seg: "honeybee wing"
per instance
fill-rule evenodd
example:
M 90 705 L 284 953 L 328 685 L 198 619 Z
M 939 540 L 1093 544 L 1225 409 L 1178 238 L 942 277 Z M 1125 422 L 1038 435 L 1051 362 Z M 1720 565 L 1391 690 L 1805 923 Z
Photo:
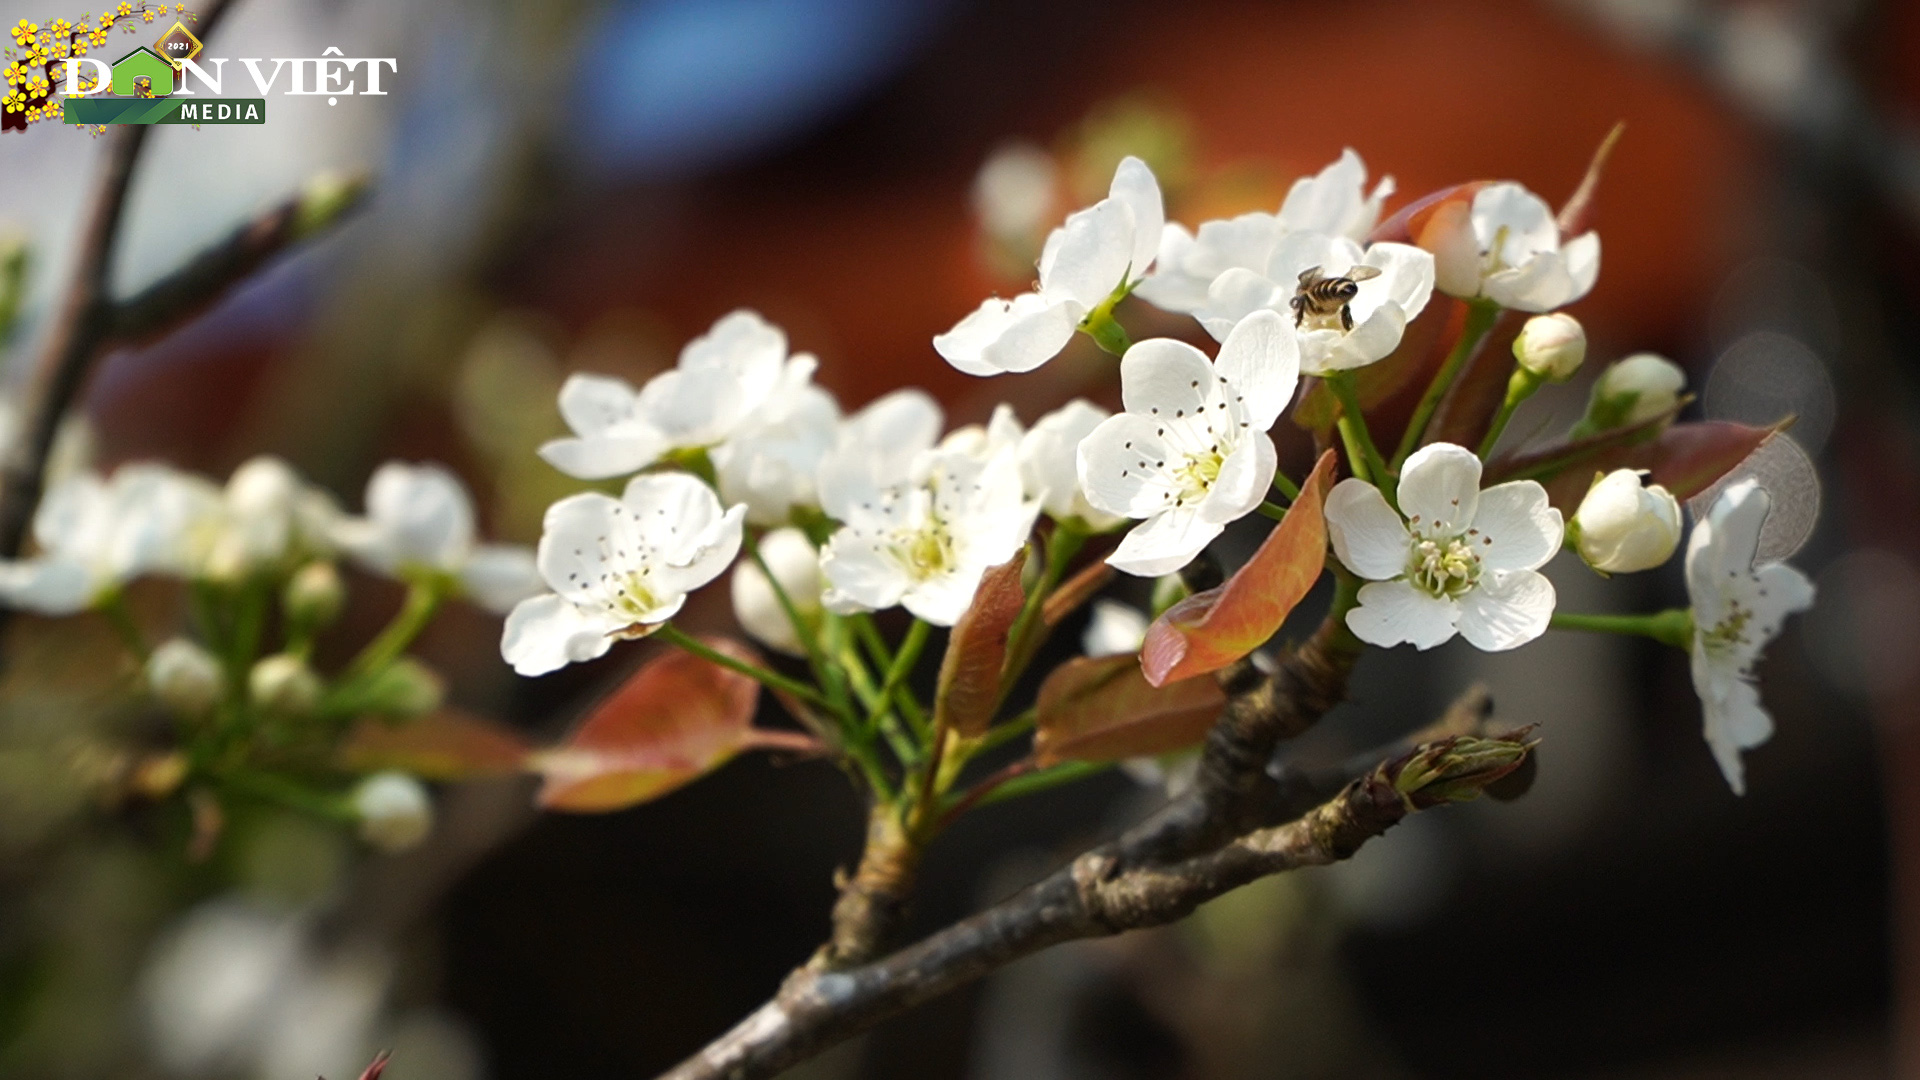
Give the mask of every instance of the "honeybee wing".
M 1365 281 L 1380 276 L 1382 271 L 1378 268 L 1365 265 L 1355 265 L 1345 272 L 1343 276 L 1349 281 L 1358 282 Z
M 1324 276 L 1320 266 L 1316 265 L 1303 270 L 1298 276 L 1297 282 L 1299 287 L 1304 289 L 1322 280 Z

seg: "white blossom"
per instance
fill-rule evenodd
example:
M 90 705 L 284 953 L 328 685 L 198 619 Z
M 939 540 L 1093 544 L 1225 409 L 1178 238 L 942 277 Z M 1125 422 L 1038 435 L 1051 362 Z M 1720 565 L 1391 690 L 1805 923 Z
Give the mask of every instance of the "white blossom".
M 282 567 L 289 561 L 330 554 L 333 548 L 332 533 L 341 515 L 329 493 L 305 483 L 286 461 L 267 454 L 249 459 L 234 471 L 217 500 L 199 500 L 204 513 L 185 539 L 198 576 L 222 580 L 238 580 L 255 573 Z
M 1136 654 L 1140 652 L 1150 621 L 1145 613 L 1128 604 L 1103 598 L 1094 601 L 1091 608 L 1091 617 L 1082 637 L 1082 647 L 1085 654 L 1091 657 Z
M 1278 213 L 1254 212 L 1227 219 L 1203 222 L 1195 233 L 1171 221 L 1164 227 L 1153 273 L 1135 289 L 1138 295 L 1162 309 L 1192 315 L 1207 305 L 1208 289 L 1219 276 L 1234 268 L 1265 274 L 1279 242 L 1291 232 L 1306 231 L 1361 242 L 1377 223 L 1384 200 L 1395 190 L 1392 178 L 1382 178 L 1370 194 L 1365 191 L 1366 169 L 1357 153 L 1346 148 L 1341 157 L 1314 176 L 1296 180 Z
M 0 564 L 0 602 L 49 615 L 68 615 L 86 609 L 135 578 L 150 573 L 187 574 L 193 563 L 186 540 L 220 499 L 215 488 L 204 482 L 158 464 L 136 464 L 120 467 L 109 480 L 89 471 L 72 474 L 48 491 L 35 514 L 32 530 L 39 552 L 31 559 Z
M 1020 470 L 1028 496 L 1039 499 L 1045 513 L 1056 522 L 1075 523 L 1075 527 L 1094 533 L 1109 531 L 1129 519 L 1122 515 L 1099 510 L 1088 500 L 1079 478 L 1078 445 L 1110 415 L 1106 410 L 1079 398 L 1043 417 L 1019 441 Z
M 1384 358 L 1398 346 L 1407 323 L 1424 309 L 1433 291 L 1434 257 L 1421 248 L 1387 241 L 1363 248 L 1353 240 L 1300 230 L 1280 239 L 1266 265 L 1258 271 L 1234 267 L 1213 280 L 1204 303 L 1194 313 L 1206 330 L 1221 341 L 1240 321 L 1258 310 L 1284 313 L 1298 336 L 1301 373 L 1316 375 L 1363 366 Z M 1316 274 L 1323 278 L 1349 277 L 1356 268 L 1377 270 L 1376 275 L 1355 281 L 1355 294 L 1341 312 L 1320 315 L 1292 310 L 1293 300 Z
M 1407 460 L 1397 487 L 1398 513 L 1370 483 L 1351 478 L 1336 485 L 1327 500 L 1325 514 L 1334 552 L 1349 570 L 1370 582 L 1358 591 L 1359 605 L 1346 614 L 1347 625 L 1364 642 L 1387 647 L 1410 642 L 1423 651 L 1460 634 L 1481 650 L 1508 650 L 1536 638 L 1546 629 L 1555 603 L 1554 587 L 1538 571 L 1563 543 L 1563 523 L 1540 484 L 1530 480 L 1511 481 L 1480 491 L 1481 461 L 1459 445 L 1439 443 L 1423 447 Z
M 351 797 L 352 806 L 359 820 L 359 833 L 364 841 L 383 852 L 399 852 L 416 846 L 431 833 L 434 815 L 432 800 L 422 782 L 407 773 L 389 770 L 367 776 L 355 788 Z
M 419 575 L 443 576 L 458 582 L 464 593 L 491 610 L 503 613 L 543 589 L 531 549 L 518 545 L 484 544 L 477 542 L 473 507 L 466 489 L 452 473 L 438 464 L 413 465 L 389 461 L 374 472 L 366 491 L 366 517 L 340 520 L 332 530 L 339 546 L 369 568 L 394 578 L 409 579 Z
M 1022 244 L 1041 229 L 1054 205 L 1058 178 L 1058 169 L 1051 155 L 1041 148 L 1028 143 L 1012 143 L 996 149 L 982 166 L 974 182 L 971 195 L 972 205 L 985 231 L 1001 243 Z
M 1670 360 L 1653 353 L 1638 353 L 1612 364 L 1603 371 L 1593 390 L 1593 403 L 1608 413 L 1618 415 L 1610 426 L 1633 426 L 1650 420 L 1674 408 L 1686 383 L 1685 371 Z
M 1127 157 L 1118 164 L 1108 197 L 1074 214 L 1048 236 L 1038 265 L 1038 290 L 1007 300 L 991 297 L 947 332 L 932 339 L 936 351 L 957 369 L 977 376 L 1032 370 L 1058 354 L 1090 313 L 1118 293 L 1124 292 L 1147 274 L 1159 245 L 1164 215 L 1160 189 L 1149 168 L 1139 158 Z
M 559 395 L 559 409 L 574 436 L 546 442 L 538 452 L 550 465 L 581 479 L 600 479 L 634 473 L 673 451 L 717 446 L 743 427 L 781 389 L 806 381 L 816 362 L 808 355 L 788 357 L 785 333 L 753 311 L 739 309 L 719 319 L 708 332 L 685 345 L 675 368 L 655 377 L 638 391 L 622 379 L 578 373 L 568 378 Z
M 1233 521 L 1253 511 L 1264 499 L 1276 468 L 1276 451 L 1267 432 L 1291 398 L 1298 380 L 1298 352 L 1294 332 L 1277 313 L 1250 315 L 1226 338 L 1214 362 L 1190 345 L 1170 339 L 1152 339 L 1135 344 L 1120 361 L 1124 412 L 1102 421 L 1080 444 L 1077 466 L 1081 487 L 1092 507 L 1144 521 L 1130 531 L 1107 561 L 1121 571 L 1153 577 L 1184 567 Z
M 989 427 L 937 446 L 930 445 L 939 427 L 939 408 L 917 392 L 906 391 L 879 400 L 848 422 L 821 472 L 821 503 L 827 514 L 843 523 L 821 552 L 821 570 L 828 584 L 824 600 L 828 609 L 842 613 L 902 606 L 930 624 L 950 626 L 967 610 L 984 571 L 1011 558 L 1023 544 L 1038 513 L 1038 502 L 1026 500 L 1019 474 L 1017 439 L 995 443 Z
M 797 508 L 818 508 L 815 474 L 825 453 L 833 445 L 841 411 L 830 393 L 810 381 L 817 363 L 812 356 L 800 355 L 788 360 L 770 397 L 727 440 L 710 450 L 720 493 L 725 502 L 746 504 L 748 522 L 769 527 L 786 523 Z
M 1569 526 L 1579 554 L 1591 566 L 1605 573 L 1626 573 L 1650 569 L 1665 563 L 1677 547 L 1682 532 L 1679 502 L 1663 486 L 1643 484 L 1644 471 L 1617 469 L 1596 481 L 1583 499 Z
M 1581 299 L 1594 287 L 1600 264 L 1600 241 L 1596 232 L 1563 241 L 1554 213 L 1543 200 L 1517 183 L 1503 182 L 1488 185 L 1476 192 L 1466 219 L 1433 242 L 1437 288 L 1462 299 L 1484 298 L 1509 309 L 1544 313 Z
M 789 527 L 768 531 L 758 540 L 757 551 L 773 579 L 752 559 L 743 559 L 734 566 L 730 592 L 736 619 L 747 633 L 773 649 L 791 655 L 804 655 L 806 651 L 799 633 L 773 586 L 776 581 L 796 614 L 808 625 L 817 620 L 822 610 L 823 583 L 819 566 L 820 556 L 805 534 L 796 528 Z
M 1764 743 L 1771 736 L 1774 722 L 1761 703 L 1752 671 L 1767 643 L 1778 635 L 1786 616 L 1812 606 L 1814 587 L 1800 571 L 1780 563 L 1754 565 L 1760 531 L 1770 507 L 1770 496 L 1751 479 L 1729 486 L 1703 521 L 1696 523 L 1686 556 L 1686 582 L 1692 606 L 1693 634 L 1691 653 L 1692 680 L 1703 705 L 1705 738 L 1733 792 L 1744 793 L 1744 773 L 1741 752 Z
M 741 542 L 744 504 L 725 509 L 706 484 L 682 472 L 635 476 L 619 500 L 594 492 L 571 495 L 548 508 L 536 557 L 538 569 L 552 592 L 521 601 L 510 613 L 502 633 L 502 655 L 521 675 L 538 675 L 605 654 L 615 638 L 641 636 L 679 612 L 688 593 L 714 579 L 732 562 Z

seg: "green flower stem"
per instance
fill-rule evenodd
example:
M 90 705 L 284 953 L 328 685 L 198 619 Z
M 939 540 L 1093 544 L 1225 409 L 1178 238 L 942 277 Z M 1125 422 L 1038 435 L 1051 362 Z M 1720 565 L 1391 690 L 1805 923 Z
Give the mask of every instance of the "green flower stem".
M 718 651 L 681 631 L 669 623 L 661 625 L 655 632 L 655 636 L 707 661 L 749 677 L 772 689 L 778 690 L 823 708 L 830 708 L 830 702 L 814 688 L 789 677 Z
M 760 552 L 756 538 L 749 534 L 745 537 L 745 547 L 750 557 L 768 582 L 782 610 L 802 645 L 816 683 L 825 689 L 832 704 L 831 709 L 843 723 L 850 718 L 850 704 L 845 700 L 844 686 L 839 686 L 840 693 L 835 693 L 836 684 L 827 677 L 827 662 L 820 646 L 816 629 L 803 618 L 784 587 L 774 575 Z
M 1417 405 L 1394 456 L 1392 467 L 1395 472 L 1418 447 L 1436 409 L 1470 358 L 1496 322 L 1502 311 L 1498 305 L 1485 300 L 1469 300 L 1467 317 L 1461 335 Z
M 914 631 L 910 629 L 907 641 L 913 644 L 913 656 L 907 660 L 907 665 L 896 678 L 892 675 L 900 659 L 888 645 L 870 615 L 862 613 L 849 618 L 873 662 L 875 672 L 881 673 L 878 695 L 879 708 L 891 708 L 912 725 L 923 741 L 931 730 L 923 709 L 904 682 L 925 643 L 926 629 L 919 630 L 919 641 L 913 642 Z
M 995 785 L 977 798 L 969 798 L 972 792 L 964 793 L 957 802 L 965 800 L 972 806 L 983 806 L 1040 792 L 1091 776 L 1111 768 L 1114 763 L 1069 761 L 1049 768 L 1017 775 Z M 991 783 L 994 778 L 990 777 L 981 784 Z
M 1115 291 L 1083 320 L 1080 327 L 1101 349 L 1116 357 L 1123 356 L 1132 343 L 1128 333 L 1113 316 L 1114 307 L 1130 293 L 1123 287 Z
M 1289 504 L 1298 499 L 1300 494 L 1300 487 L 1282 472 L 1276 471 L 1271 485 L 1284 496 Z
M 144 664 L 151 655 L 151 650 L 130 609 L 123 593 L 116 589 L 102 597 L 99 603 L 99 610 L 120 637 L 128 650 Z
M 358 822 L 358 816 L 348 799 L 342 796 L 313 789 L 305 784 L 273 773 L 244 768 L 228 768 L 219 774 L 220 783 L 231 791 L 343 824 Z
M 1604 615 L 1555 612 L 1549 624 L 1557 629 L 1645 636 L 1683 650 L 1691 649 L 1693 633 L 1692 613 L 1687 609 L 1670 609 L 1660 612 L 1642 615 Z
M 236 677 L 243 680 L 258 656 L 270 598 L 269 583 L 263 579 L 253 578 L 241 583 L 236 594 L 231 638 L 227 643 L 227 657 L 231 670 L 238 673 Z
M 1036 724 L 1037 712 L 1036 708 L 1029 708 L 1023 712 L 992 727 L 969 747 L 970 756 L 991 751 L 1033 730 Z
M 1347 448 L 1351 465 L 1357 476 L 1362 474 L 1361 462 L 1365 462 L 1365 477 L 1380 488 L 1390 504 L 1397 505 L 1392 487 L 1392 476 L 1373 440 L 1358 399 L 1355 377 L 1350 370 L 1327 374 L 1325 381 L 1341 405 L 1340 431 Z
M 1046 628 L 1041 618 L 1046 599 L 1065 576 L 1065 571 L 1088 538 L 1078 529 L 1057 523 L 1043 550 L 1044 565 L 1040 577 L 1028 595 L 1008 634 L 1008 644 L 998 696 L 1002 702 L 1044 641 Z
M 396 660 L 424 629 L 436 612 L 445 594 L 445 587 L 435 580 L 419 580 L 411 583 L 402 606 L 388 625 L 355 656 L 342 673 L 342 682 L 357 680 L 385 669 Z
M 1544 383 L 1544 379 L 1525 368 L 1517 366 L 1510 378 L 1505 397 L 1477 451 L 1478 456 L 1484 461 L 1488 458 L 1519 405 L 1534 394 Z
M 1285 519 L 1285 508 L 1270 501 L 1262 501 L 1256 508 L 1257 512 L 1277 523 Z

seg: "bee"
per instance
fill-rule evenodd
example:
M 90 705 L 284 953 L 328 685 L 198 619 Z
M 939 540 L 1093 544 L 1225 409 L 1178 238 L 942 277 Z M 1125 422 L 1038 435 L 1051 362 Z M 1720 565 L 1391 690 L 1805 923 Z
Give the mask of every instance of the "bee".
M 1336 318 L 1342 331 L 1352 331 L 1353 321 L 1348 305 L 1358 293 L 1358 283 L 1379 276 L 1380 270 L 1372 266 L 1355 265 L 1339 276 L 1325 276 L 1317 265 L 1300 273 L 1296 291 L 1290 302 L 1297 328 L 1312 319 L 1316 328 L 1324 328 Z

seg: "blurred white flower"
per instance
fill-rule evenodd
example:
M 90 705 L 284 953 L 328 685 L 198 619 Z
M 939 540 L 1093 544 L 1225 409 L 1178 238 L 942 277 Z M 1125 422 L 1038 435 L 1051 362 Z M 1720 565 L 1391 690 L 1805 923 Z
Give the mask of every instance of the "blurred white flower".
M 1144 612 L 1128 604 L 1103 598 L 1093 601 L 1090 620 L 1082 638 L 1082 647 L 1085 654 L 1091 657 L 1136 654 L 1141 650 L 1150 621 Z
M 542 458 L 568 475 L 584 479 L 602 479 L 636 472 L 675 450 L 715 447 L 737 431 L 781 388 L 806 379 L 789 370 L 797 365 L 810 375 L 814 361 L 809 355 L 788 357 L 785 333 L 753 311 L 741 309 L 720 318 L 706 334 L 686 344 L 674 369 L 653 378 L 640 391 L 618 378 L 584 374 L 570 376 L 559 394 L 559 408 L 574 436 L 550 441 L 538 450 Z
M 846 612 L 904 606 L 916 616 L 936 625 L 951 626 L 968 607 L 984 571 L 1011 558 L 1023 544 L 1039 511 L 1038 503 L 1026 500 L 1020 478 L 1017 434 L 1007 428 L 1011 413 L 1002 418 L 998 440 L 991 429 L 963 430 L 949 443 L 930 447 L 941 417 L 937 405 L 911 390 L 880 399 L 847 424 L 821 475 L 821 507 L 844 525 L 822 550 L 820 568 L 829 585 L 823 601 L 830 610 Z
M 1487 185 L 1475 194 L 1469 214 L 1433 243 L 1438 289 L 1462 299 L 1484 298 L 1509 309 L 1545 313 L 1583 298 L 1595 285 L 1600 263 L 1600 237 L 1593 231 L 1563 242 L 1554 214 L 1544 201 L 1517 183 L 1504 182 Z
M 183 716 L 197 718 L 207 714 L 223 693 L 224 681 L 219 661 L 205 648 L 186 638 L 172 638 L 153 650 L 145 665 L 145 674 L 149 689 L 156 698 Z
M 331 554 L 332 532 L 341 514 L 329 494 L 304 482 L 286 461 L 266 454 L 248 460 L 235 470 L 217 502 L 203 501 L 205 513 L 186 540 L 199 576 L 231 581 L 299 559 Z
M 772 396 L 725 441 L 710 450 L 721 495 L 726 502 L 746 504 L 748 522 L 770 527 L 788 522 L 795 508 L 818 508 L 815 474 L 823 457 L 834 441 L 841 410 L 830 393 L 810 382 L 817 362 L 809 355 L 792 357 L 782 370 Z
M 1163 310 L 1192 315 L 1207 305 L 1209 288 L 1219 276 L 1234 268 L 1265 274 L 1279 242 L 1292 231 L 1308 231 L 1361 242 L 1377 223 L 1384 199 L 1393 193 L 1393 179 L 1383 177 L 1369 195 L 1365 190 L 1366 169 L 1356 152 L 1346 148 L 1339 159 L 1314 176 L 1296 180 L 1278 213 L 1253 212 L 1233 218 L 1203 222 L 1195 235 L 1177 223 L 1167 223 L 1161 237 L 1154 272 L 1134 291 Z
M 615 638 L 643 635 L 678 612 L 689 592 L 716 578 L 733 560 L 741 542 L 744 504 L 725 509 L 706 484 L 682 472 L 635 476 L 619 500 L 595 492 L 569 496 L 548 508 L 536 557 L 539 571 L 553 592 L 524 600 L 513 609 L 503 629 L 502 655 L 521 675 L 538 675 L 605 654 Z
M 1579 554 L 1591 566 L 1605 573 L 1629 573 L 1653 568 L 1665 563 L 1677 547 L 1681 534 L 1680 506 L 1674 496 L 1662 486 L 1643 484 L 1644 471 L 1618 469 L 1597 480 L 1583 499 L 1570 524 Z
M 459 583 L 463 592 L 485 608 L 503 613 L 542 589 L 532 551 L 523 546 L 476 543 L 473 505 L 465 488 L 453 474 L 438 464 L 413 465 L 390 461 L 375 471 L 365 492 L 366 517 L 339 520 L 332 531 L 339 546 L 374 571 L 406 581 L 420 575 L 443 576 Z
M 1005 450 L 1018 447 L 1026 433 L 1011 405 L 1003 403 L 996 405 L 987 425 L 968 424 L 951 431 L 937 443 L 939 450 L 958 453 L 985 460 Z
M 806 655 L 802 640 L 766 573 L 750 558 L 737 562 L 731 579 L 731 598 L 736 617 L 745 632 L 773 649 L 792 655 Z M 823 585 L 819 564 L 821 557 L 802 531 L 788 526 L 767 532 L 759 539 L 756 550 L 798 616 L 809 623 L 819 618 Z
M 0 564 L 0 602 L 49 615 L 71 614 L 86 609 L 135 578 L 148 573 L 186 574 L 194 563 L 187 541 L 220 500 L 213 486 L 159 464 L 123 465 L 109 480 L 90 472 L 74 473 L 48 491 L 34 517 L 33 534 L 40 551 L 31 559 Z
M 425 787 L 418 779 L 404 772 L 384 771 L 365 777 L 355 788 L 351 797 L 352 807 L 359 820 L 359 835 L 370 845 L 383 852 L 398 852 L 414 847 L 430 834 L 434 818 L 432 800 Z
M 997 148 L 982 166 L 972 187 L 972 205 L 985 231 L 997 241 L 1012 245 L 1024 244 L 1043 227 L 1054 207 L 1058 177 L 1058 170 L 1051 155 L 1031 143 L 1010 143 Z
M 1079 481 L 1078 445 L 1110 415 L 1106 410 L 1079 398 L 1041 418 L 1019 441 L 1019 456 L 1022 478 L 1028 496 L 1039 499 L 1043 509 L 1051 519 L 1095 533 L 1108 531 L 1129 519 L 1099 509 L 1089 502 Z
M 1778 635 L 1787 616 L 1812 606 L 1814 587 L 1800 571 L 1780 563 L 1754 565 L 1761 527 L 1770 508 L 1770 496 L 1750 479 L 1728 487 L 1705 519 L 1696 523 L 1686 556 L 1686 576 L 1694 626 L 1691 653 L 1692 680 L 1703 705 L 1705 738 L 1733 792 L 1744 793 L 1742 751 L 1761 745 L 1772 735 L 1773 721 L 1762 705 L 1752 671 L 1766 645 Z
M 1343 566 L 1371 582 L 1359 589 L 1359 605 L 1347 612 L 1347 625 L 1362 641 L 1386 647 L 1408 642 L 1425 651 L 1460 634 L 1481 650 L 1501 652 L 1533 640 L 1546 630 L 1556 601 L 1552 584 L 1537 571 L 1561 547 L 1564 523 L 1539 483 L 1523 479 L 1480 490 L 1481 462 L 1473 453 L 1453 444 L 1435 443 L 1408 458 L 1397 486 L 1398 514 L 1372 484 L 1350 477 L 1334 487 L 1327 500 L 1325 514 L 1333 548 Z
M 1190 345 L 1170 339 L 1149 339 L 1129 348 L 1120 365 L 1125 412 L 1104 420 L 1079 445 L 1077 468 L 1081 486 L 1093 507 L 1144 521 L 1130 531 L 1107 561 L 1125 573 L 1154 577 L 1184 567 L 1232 522 L 1256 509 L 1264 499 L 1276 468 L 1276 451 L 1267 432 L 1292 397 L 1299 376 L 1295 333 L 1277 313 L 1261 312 L 1244 319 L 1221 346 L 1215 362 Z
M 1038 290 L 1007 300 L 991 297 L 947 332 L 932 339 L 936 351 L 957 369 L 977 376 L 1032 370 L 1058 354 L 1092 311 L 1145 276 L 1156 254 L 1164 218 L 1160 189 L 1150 170 L 1140 159 L 1129 156 L 1119 163 L 1107 198 L 1070 216 L 1047 239 L 1039 263 Z

